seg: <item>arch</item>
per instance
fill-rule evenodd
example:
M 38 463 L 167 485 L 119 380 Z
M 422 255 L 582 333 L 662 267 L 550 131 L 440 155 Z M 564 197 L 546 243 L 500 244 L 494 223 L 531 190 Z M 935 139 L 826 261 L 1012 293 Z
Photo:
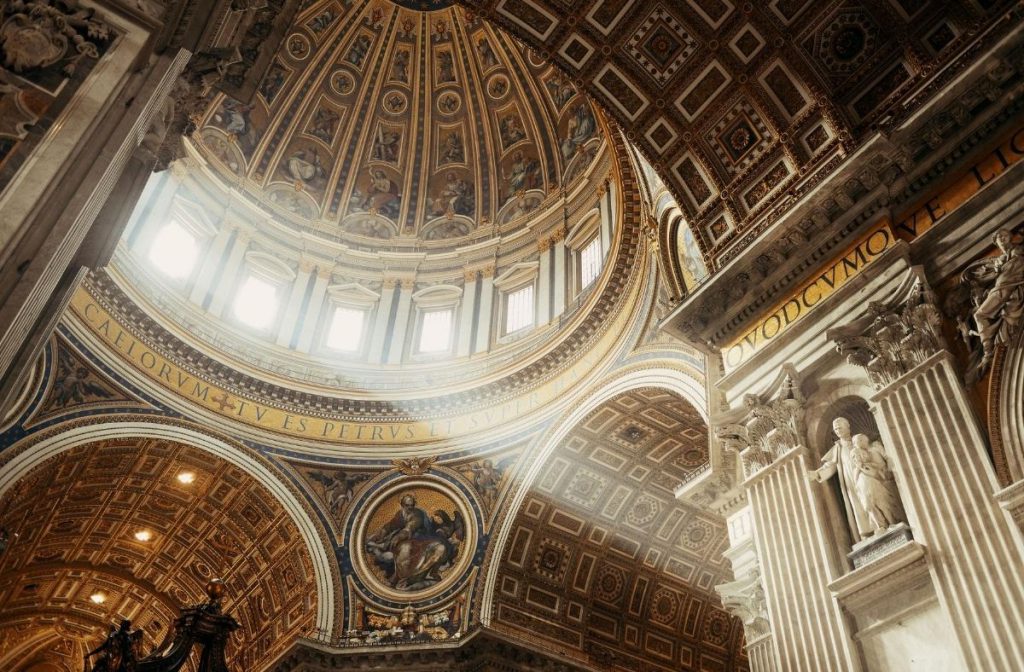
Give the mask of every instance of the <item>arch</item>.
M 831 412 L 846 401 L 855 398 L 861 400 L 871 409 L 871 405 L 868 401 L 876 392 L 861 375 L 852 381 L 838 380 L 830 385 L 826 383 L 819 391 L 809 397 L 805 404 L 806 439 L 813 445 L 808 446 L 813 456 L 818 457 L 826 446 L 830 446 L 834 440 L 829 440 L 831 433 L 831 424 L 834 416 Z M 872 417 L 874 431 L 878 431 L 878 421 Z
M 0 476 L 0 497 L 23 477 L 45 461 L 77 446 L 109 439 L 145 438 L 169 440 L 184 443 L 209 453 L 237 467 L 261 483 L 276 498 L 291 518 L 305 543 L 313 566 L 317 595 L 317 609 L 315 625 L 318 631 L 332 632 L 335 624 L 335 587 L 341 583 L 336 577 L 337 567 L 331 560 L 323 542 L 324 532 L 306 510 L 299 499 L 263 460 L 214 435 L 186 426 L 142 420 L 100 420 L 86 425 L 58 428 L 42 440 L 30 435 L 7 450 L 13 454 L 4 464 Z
M 503 555 L 517 515 L 529 491 L 548 460 L 568 434 L 585 418 L 603 403 L 631 390 L 653 387 L 675 393 L 695 408 L 706 426 L 709 421 L 705 386 L 686 376 L 679 368 L 673 368 L 665 363 L 650 363 L 645 366 L 617 372 L 565 413 L 531 445 L 522 461 L 530 465 L 520 480 L 519 487 L 505 507 L 506 515 L 499 521 L 497 531 L 492 531 L 491 546 L 483 580 L 480 619 L 485 626 L 490 625 L 494 603 L 494 593 Z

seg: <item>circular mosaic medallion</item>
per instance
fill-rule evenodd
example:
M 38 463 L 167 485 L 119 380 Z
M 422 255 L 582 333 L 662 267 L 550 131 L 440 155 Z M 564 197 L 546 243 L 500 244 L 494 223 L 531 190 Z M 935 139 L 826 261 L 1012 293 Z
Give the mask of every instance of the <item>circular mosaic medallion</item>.
M 498 74 L 491 78 L 487 84 L 487 94 L 493 99 L 501 99 L 509 92 L 509 81 L 504 75 Z
M 331 74 L 330 79 L 330 86 L 334 93 L 341 95 L 347 95 L 353 91 L 355 84 L 354 76 L 346 70 L 338 70 Z
M 448 115 L 454 114 L 460 110 L 462 102 L 459 95 L 452 91 L 446 91 L 439 96 L 436 103 L 438 111 L 443 114 Z
M 311 52 L 311 46 L 309 40 L 303 34 L 296 33 L 289 36 L 287 42 L 288 53 L 295 59 L 299 61 L 305 60 Z
M 427 599 L 443 592 L 461 579 L 471 564 L 477 539 L 475 518 L 463 496 L 448 483 L 431 479 L 415 480 L 401 479 L 369 499 L 356 525 L 352 554 L 357 575 L 376 593 L 389 600 L 404 601 Z
M 398 115 L 404 112 L 407 108 L 408 104 L 407 98 L 401 91 L 390 91 L 383 96 L 381 103 L 384 111 L 389 114 Z

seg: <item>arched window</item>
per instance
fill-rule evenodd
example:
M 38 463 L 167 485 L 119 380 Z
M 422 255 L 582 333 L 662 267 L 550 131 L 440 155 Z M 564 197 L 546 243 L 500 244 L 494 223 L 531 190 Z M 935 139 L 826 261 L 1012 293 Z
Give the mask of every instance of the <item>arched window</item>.
M 199 254 L 199 246 L 195 235 L 176 220 L 172 219 L 165 224 L 154 236 L 147 254 L 148 259 L 158 271 L 172 279 L 181 280 L 189 277 L 196 264 Z
M 325 343 L 328 348 L 344 352 L 357 352 L 362 344 L 366 320 L 366 310 L 344 306 L 335 306 L 332 316 Z
M 250 273 L 241 284 L 235 298 L 234 305 L 235 316 L 244 324 L 255 329 L 263 330 L 270 326 L 276 315 L 278 304 L 278 287 L 273 283 L 254 274 Z
M 413 355 L 440 355 L 452 352 L 454 348 L 456 311 L 462 296 L 462 289 L 456 286 L 444 285 L 436 285 L 416 292 L 412 297 L 416 308 L 416 328 Z
M 278 315 L 283 288 L 294 281 L 295 273 L 289 266 L 280 260 L 266 253 L 250 251 L 245 255 L 245 273 L 235 295 L 233 310 L 235 317 L 245 326 L 261 331 L 269 330 Z
M 514 265 L 495 279 L 494 284 L 501 293 L 499 334 L 503 337 L 525 331 L 536 323 L 535 293 L 539 267 L 538 262 L 522 262 Z
M 327 289 L 329 310 L 328 321 L 323 338 L 323 347 L 336 353 L 342 353 L 351 355 L 364 352 L 367 341 L 367 332 L 371 321 L 369 316 L 381 296 L 367 288 L 355 283 L 336 285 Z
M 422 353 L 435 353 L 448 351 L 451 347 L 453 318 L 453 308 L 430 310 L 423 312 L 418 349 Z
M 595 235 L 583 248 L 579 253 L 580 283 L 581 290 L 590 286 L 597 278 L 601 274 L 602 258 L 601 242 L 599 236 Z
M 571 252 L 572 275 L 570 279 L 573 296 L 578 295 L 593 284 L 600 274 L 603 267 L 605 251 L 602 246 L 600 231 L 600 213 L 595 209 L 583 218 L 572 230 L 567 238 L 566 243 Z

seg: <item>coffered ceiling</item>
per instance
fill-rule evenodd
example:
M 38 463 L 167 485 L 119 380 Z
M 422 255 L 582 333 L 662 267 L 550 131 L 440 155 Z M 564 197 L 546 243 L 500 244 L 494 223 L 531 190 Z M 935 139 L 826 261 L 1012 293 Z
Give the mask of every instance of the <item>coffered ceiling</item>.
M 465 4 L 533 47 L 542 58 L 552 60 L 623 126 L 629 139 L 638 144 L 675 194 L 687 216 L 712 275 L 854 151 L 870 135 L 912 112 L 928 98 L 924 83 L 955 76 L 956 69 L 948 66 L 1013 3 L 983 0 L 953 3 L 933 0 L 776 0 L 755 3 L 730 0 L 682 0 L 653 2 L 627 0 L 465 0 Z
M 675 499 L 674 490 L 707 460 L 707 429 L 692 406 L 665 390 L 640 389 L 609 400 L 592 412 L 562 441 L 519 508 L 500 562 L 492 620 L 500 629 L 556 648 L 574 650 L 599 668 L 613 670 L 746 669 L 740 623 L 723 610 L 712 586 L 725 580 L 730 568 L 721 553 L 727 545 L 724 521 Z
M 317 594 L 309 588 L 313 573 L 311 562 L 292 519 L 264 486 L 236 467 L 188 445 L 149 439 L 104 440 L 73 448 L 43 463 L 6 492 L 0 508 L 4 528 L 16 535 L 0 558 L 0 650 L 15 658 L 0 657 L 0 669 L 10 669 L 37 642 L 69 654 L 47 658 L 59 670 L 81 670 L 80 644 L 96 645 L 112 624 L 126 617 L 145 632 L 143 648 L 148 651 L 161 642 L 180 607 L 205 601 L 205 584 L 217 576 L 227 581 L 225 607 L 242 625 L 228 650 L 236 669 L 254 670 L 313 624 Z M 190 484 L 179 482 L 178 476 L 187 472 L 195 476 Z

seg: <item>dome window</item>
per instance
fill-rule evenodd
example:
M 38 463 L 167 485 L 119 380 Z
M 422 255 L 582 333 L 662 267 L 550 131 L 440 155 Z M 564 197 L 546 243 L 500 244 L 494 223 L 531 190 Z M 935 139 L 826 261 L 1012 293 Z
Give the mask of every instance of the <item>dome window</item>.
M 334 310 L 325 344 L 327 348 L 343 352 L 357 352 L 361 347 L 366 319 L 366 310 L 348 307 L 338 306 Z
M 580 283 L 581 289 L 585 289 L 591 285 L 597 278 L 600 274 L 602 262 L 602 257 L 601 242 L 599 236 L 595 236 L 580 252 Z
M 249 275 L 241 285 L 235 298 L 234 307 L 235 316 L 244 324 L 250 327 L 261 330 L 267 329 L 276 316 L 278 303 L 277 288 L 274 284 L 254 275 Z
M 177 221 L 171 220 L 161 228 L 154 237 L 148 252 L 148 260 L 162 273 L 171 278 L 179 280 L 187 278 L 191 273 L 198 259 L 199 247 L 194 236 Z
M 454 311 L 450 308 L 441 310 L 432 310 L 424 312 L 420 334 L 418 351 L 422 353 L 436 353 L 448 351 L 451 347 L 453 318 Z
M 531 283 L 506 295 L 505 320 L 505 333 L 510 334 L 531 326 L 534 322 L 534 285 Z

